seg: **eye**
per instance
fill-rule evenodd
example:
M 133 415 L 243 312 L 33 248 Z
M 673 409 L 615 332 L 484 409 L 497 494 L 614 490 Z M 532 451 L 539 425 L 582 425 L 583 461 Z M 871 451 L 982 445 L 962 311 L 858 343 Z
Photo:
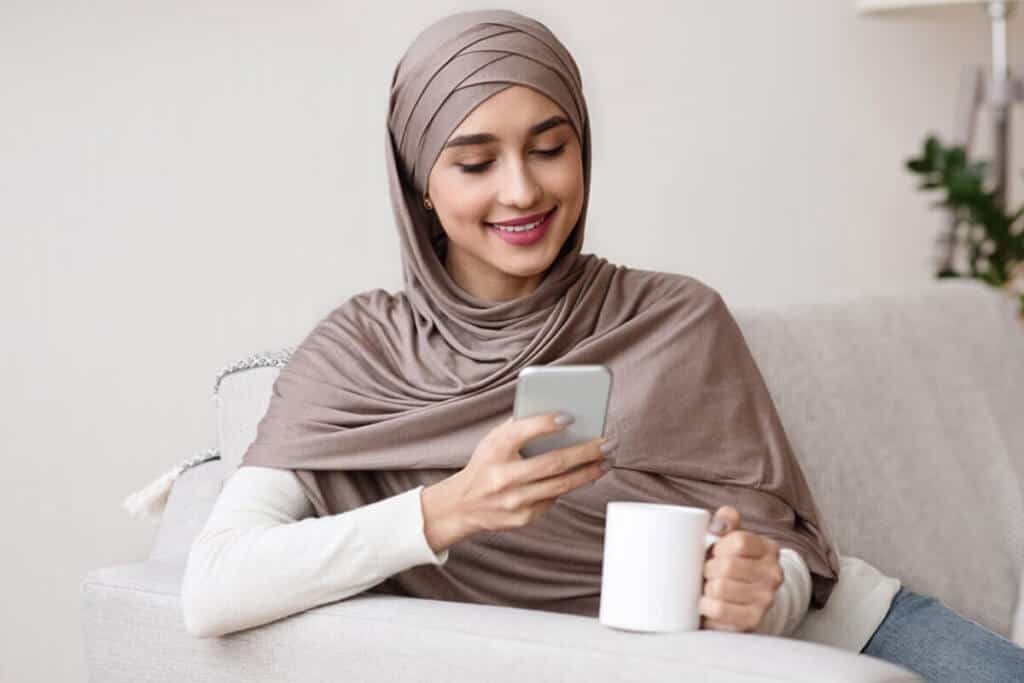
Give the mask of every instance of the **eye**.
M 534 150 L 540 154 L 549 157 L 556 157 L 563 151 L 565 147 L 565 142 L 557 147 L 552 149 L 546 150 Z
M 480 173 L 490 165 L 494 161 L 490 161 L 477 164 L 457 164 L 464 173 Z
M 493 160 L 476 164 L 457 164 L 464 173 L 480 173 L 493 163 Z M 539 149 L 534 151 L 539 154 L 549 158 L 558 157 L 562 152 L 566 145 L 564 143 L 555 148 L 544 150 Z

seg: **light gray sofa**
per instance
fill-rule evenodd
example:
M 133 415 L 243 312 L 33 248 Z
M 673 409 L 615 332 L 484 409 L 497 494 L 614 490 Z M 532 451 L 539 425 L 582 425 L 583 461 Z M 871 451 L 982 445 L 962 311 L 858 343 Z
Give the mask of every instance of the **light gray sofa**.
M 816 498 L 843 554 L 862 558 L 914 591 L 935 595 L 967 617 L 1024 645 L 1024 615 L 1019 604 L 1024 546 L 1024 323 L 1016 319 L 1011 300 L 974 281 L 944 280 L 910 292 L 769 309 L 733 309 L 768 384 Z M 269 400 L 271 386 L 289 349 L 243 359 L 218 375 L 215 389 L 221 457 L 186 470 L 175 483 L 150 556 L 140 562 L 90 571 L 81 585 L 86 659 L 93 683 L 180 681 L 486 681 L 496 683 L 559 681 L 920 681 L 906 670 L 866 656 L 804 640 L 712 631 L 668 634 L 635 634 L 604 629 L 595 618 L 365 593 L 256 628 L 218 638 L 198 639 L 184 630 L 179 591 L 189 545 L 206 519 L 225 478 L 235 469 Z

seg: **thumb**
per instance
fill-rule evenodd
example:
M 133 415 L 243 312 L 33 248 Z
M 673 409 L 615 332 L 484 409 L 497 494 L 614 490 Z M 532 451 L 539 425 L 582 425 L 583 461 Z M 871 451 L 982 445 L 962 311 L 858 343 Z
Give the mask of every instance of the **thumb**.
M 740 528 L 741 517 L 739 512 L 734 506 L 722 506 L 715 512 L 714 517 L 709 526 L 709 531 L 714 534 L 719 536 L 723 536 Z

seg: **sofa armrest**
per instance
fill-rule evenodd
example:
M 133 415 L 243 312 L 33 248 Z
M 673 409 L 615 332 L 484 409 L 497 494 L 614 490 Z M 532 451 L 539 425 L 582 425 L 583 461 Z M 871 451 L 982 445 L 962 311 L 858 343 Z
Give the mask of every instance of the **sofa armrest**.
M 815 643 L 773 636 L 707 630 L 664 634 L 631 633 L 604 627 L 595 618 L 515 608 L 365 593 L 253 628 L 214 638 L 194 638 L 184 630 L 180 593 L 184 563 L 152 560 L 91 571 L 82 584 L 84 631 L 90 680 L 145 680 L 150 683 L 173 683 L 184 680 L 244 680 L 250 683 L 328 679 L 323 672 L 332 672 L 335 680 L 519 683 L 523 681 L 585 681 L 589 683 L 660 680 L 699 680 L 708 683 L 898 683 L 924 680 L 907 670 L 882 660 Z
M 201 530 L 210 514 L 228 473 L 229 467 L 220 459 L 212 459 L 185 470 L 175 481 L 162 516 L 154 544 L 150 552 L 149 559 L 159 561 L 185 561 L 192 542 Z

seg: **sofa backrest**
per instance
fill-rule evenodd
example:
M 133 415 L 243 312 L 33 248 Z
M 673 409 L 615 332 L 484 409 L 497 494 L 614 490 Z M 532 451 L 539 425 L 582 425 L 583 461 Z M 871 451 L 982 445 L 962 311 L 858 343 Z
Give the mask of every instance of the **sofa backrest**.
M 959 612 L 1000 633 L 1009 634 L 1021 580 L 1024 543 L 1024 323 L 1016 319 L 1010 299 L 974 281 L 942 280 L 918 289 L 808 305 L 732 309 L 767 384 L 820 509 L 842 555 L 853 555 L 902 580 L 909 589 L 934 595 Z M 221 453 L 227 475 L 236 469 L 268 405 L 273 383 L 293 349 L 286 348 L 252 355 L 219 373 L 215 392 Z
M 822 513 L 843 555 L 860 557 L 887 574 L 899 577 L 908 589 L 934 595 L 965 616 L 1003 634 L 1011 633 L 1024 553 L 1024 418 L 1024 323 L 1016 318 L 1010 298 L 976 281 L 941 280 L 919 289 L 819 304 L 734 312 L 761 370 Z

